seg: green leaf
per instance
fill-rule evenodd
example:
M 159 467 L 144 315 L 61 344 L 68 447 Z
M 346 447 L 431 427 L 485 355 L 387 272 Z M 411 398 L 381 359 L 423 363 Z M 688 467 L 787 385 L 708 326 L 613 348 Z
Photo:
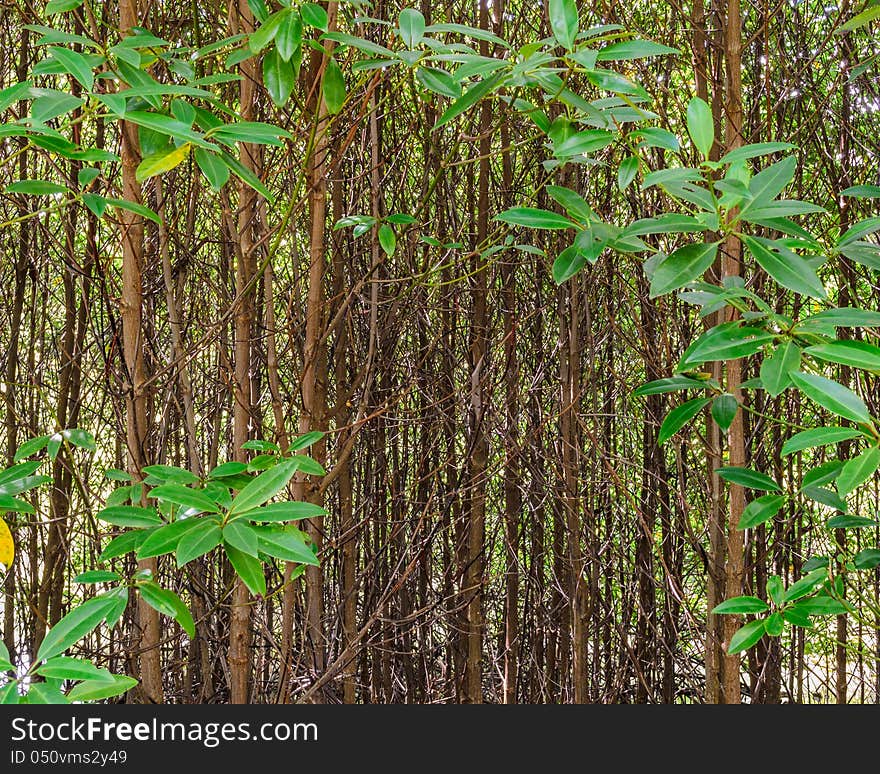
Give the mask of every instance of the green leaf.
M 827 567 L 822 567 L 808 573 L 805 577 L 798 580 L 785 592 L 785 602 L 788 603 L 801 598 L 812 592 L 816 588 L 826 581 L 828 573 Z
M 461 95 L 461 88 L 457 81 L 450 75 L 446 71 L 430 67 L 420 67 L 416 74 L 417 80 L 428 90 L 441 95 L 454 99 L 458 99 Z
M 35 672 L 45 677 L 65 680 L 81 680 L 92 679 L 106 682 L 111 680 L 112 676 L 107 670 L 102 670 L 87 660 L 61 656 L 57 656 L 49 659 L 38 667 Z
M 732 655 L 744 651 L 756 644 L 765 635 L 765 622 L 762 620 L 757 620 L 746 624 L 736 631 L 732 637 L 727 652 Z
M 281 22 L 275 35 L 275 43 L 278 53 L 285 62 L 290 61 L 302 44 L 302 21 L 299 15 L 294 13 L 287 13 L 283 17 Z
M 880 549 L 862 549 L 853 559 L 853 564 L 858 569 L 872 569 L 880 565 Z
M 552 266 L 552 275 L 555 283 L 558 285 L 563 283 L 582 270 L 586 263 L 586 256 L 576 245 L 572 245 L 561 252 L 556 258 Z
M 48 434 L 30 439 L 20 445 L 15 453 L 13 461 L 18 462 L 26 458 L 39 451 L 45 447 L 50 437 Z
M 150 534 L 137 549 L 137 557 L 141 559 L 163 555 L 175 551 L 181 539 L 188 533 L 202 524 L 203 520 L 196 518 L 187 518 L 178 520 L 154 530 Z
M 760 376 L 763 387 L 771 396 L 775 397 L 783 392 L 792 383 L 789 376 L 790 372 L 798 370 L 800 365 L 801 349 L 790 340 L 777 346 L 769 356 L 764 358 L 760 368 Z
M 112 675 L 112 681 L 98 680 L 89 680 L 79 683 L 67 694 L 67 698 L 71 701 L 89 702 L 114 697 L 125 693 L 138 684 L 137 680 L 131 677 L 119 675 Z
M 743 235 L 741 239 L 762 268 L 781 285 L 800 294 L 819 299 L 827 298 L 827 294 L 821 281 L 808 263 L 794 252 L 770 240 Z
M 13 194 L 18 193 L 22 194 L 39 196 L 66 193 L 70 190 L 67 186 L 47 181 L 37 180 L 20 180 L 6 187 L 5 192 Z
M 137 506 L 113 506 L 100 511 L 96 514 L 98 519 L 120 527 L 145 527 L 160 526 L 162 522 L 154 508 L 148 508 Z
M 94 72 L 92 66 L 87 58 L 78 52 L 66 48 L 56 47 L 50 47 L 47 51 L 63 68 L 65 72 L 72 76 L 88 91 L 92 90 L 94 83 Z
M 819 596 L 809 599 L 802 599 L 796 606 L 800 612 L 810 615 L 836 615 L 848 612 L 848 608 L 841 602 L 829 596 Z
M 266 596 L 266 582 L 262 564 L 258 559 L 243 552 L 226 543 L 224 547 L 229 560 L 238 576 L 252 593 L 259 596 Z
M 862 341 L 850 340 L 837 340 L 809 347 L 805 350 L 807 354 L 825 361 L 840 363 L 862 369 L 874 371 L 880 370 L 880 347 Z
M 140 546 L 150 535 L 153 530 L 138 530 L 124 533 L 111 540 L 100 555 L 99 561 L 103 562 L 116 557 L 124 555 L 132 551 L 136 551 Z
M 858 488 L 874 476 L 880 466 L 880 448 L 873 447 L 866 450 L 859 455 L 844 464 L 837 481 L 837 488 L 840 495 L 845 498 L 850 493 Z
M 781 606 L 785 601 L 785 591 L 783 582 L 781 577 L 777 575 L 772 575 L 767 582 L 767 590 L 770 597 L 774 603 Z
M 315 3 L 307 2 L 300 5 L 300 11 L 303 22 L 324 32 L 328 30 L 328 18 L 326 10 L 321 6 Z
M 691 389 L 704 389 L 708 386 L 706 382 L 683 376 L 674 376 L 672 377 L 664 378 L 647 383 L 639 387 L 633 391 L 633 396 L 641 396 L 655 394 Z
M 84 0 L 49 0 L 45 8 L 44 12 L 46 16 L 50 16 L 71 11 L 80 7 Z
M 96 446 L 95 438 L 91 433 L 83 429 L 77 428 L 62 430 L 62 436 L 73 446 L 89 450 L 94 450 Z
M 770 609 L 768 604 L 759 598 L 752 596 L 739 596 L 727 600 L 716 606 L 711 612 L 715 614 L 751 614 L 764 612 Z
M 607 147 L 615 141 L 616 135 L 610 131 L 598 129 L 593 129 L 576 132 L 554 147 L 555 155 L 561 158 L 594 153 Z
M 399 29 L 401 38 L 405 46 L 409 49 L 413 49 L 420 43 L 424 36 L 426 23 L 423 15 L 417 10 L 411 8 L 407 8 L 401 11 L 399 18 Z
M 782 142 L 763 142 L 744 145 L 729 152 L 722 156 L 717 163 L 720 165 L 729 165 L 761 156 L 783 151 L 794 149 L 796 146 L 790 143 Z
M 694 145 L 704 158 L 708 158 L 714 141 L 714 125 L 711 108 L 705 101 L 698 97 L 694 97 L 690 102 L 687 109 L 687 124 L 688 132 Z
M 42 642 L 37 653 L 37 660 L 41 661 L 49 659 L 62 653 L 99 625 L 105 618 L 107 613 L 114 603 L 113 599 L 108 597 L 98 597 L 87 601 L 74 608 L 49 630 Z
M 676 369 L 678 371 L 684 371 L 707 361 L 726 360 L 739 358 L 754 354 L 767 344 L 773 342 L 774 336 L 761 329 L 742 325 L 737 320 L 717 325 L 703 334 L 686 349 Z
M 292 521 L 316 517 L 327 514 L 325 509 L 315 504 L 308 502 L 281 502 L 267 505 L 241 514 L 242 517 L 251 521 L 264 522 Z
M 836 34 L 842 35 L 870 24 L 871 22 L 880 18 L 880 5 L 870 5 L 861 12 L 847 21 L 836 30 Z
M 435 130 L 448 123 L 454 119 L 474 105 L 501 83 L 502 78 L 499 74 L 495 76 L 479 81 L 448 107 L 436 122 L 434 126 Z
M 296 471 L 299 467 L 299 462 L 292 460 L 285 460 L 258 476 L 242 489 L 234 499 L 229 511 L 230 515 L 241 514 L 259 507 L 280 491 L 284 489 Z
M 122 580 L 122 576 L 117 572 L 98 570 L 91 570 L 77 575 L 73 580 L 74 583 L 83 584 L 91 584 L 103 582 L 109 582 Z
M 378 230 L 378 239 L 379 243 L 386 255 L 393 256 L 396 248 L 396 236 L 392 227 L 386 223 L 383 223 Z
M 228 180 L 230 174 L 230 170 L 217 155 L 196 147 L 194 154 L 195 160 L 198 166 L 211 186 L 213 190 L 218 191 L 225 185 Z
M 181 567 L 190 561 L 209 552 L 222 542 L 222 531 L 216 519 L 209 518 L 199 520 L 198 526 L 187 531 L 180 540 L 175 551 L 178 567 Z
M 635 178 L 639 167 L 639 159 L 634 156 L 630 156 L 623 159 L 618 167 L 617 180 L 618 189 L 623 192 L 627 189 Z
M 345 101 L 346 95 L 346 91 L 344 77 L 341 70 L 335 60 L 331 57 L 327 62 L 322 82 L 322 90 L 324 99 L 329 113 L 334 114 L 338 113 L 341 109 Z
M 818 375 L 808 374 L 801 372 L 791 372 L 790 377 L 796 386 L 806 395 L 821 406 L 837 415 L 854 422 L 867 424 L 871 424 L 871 418 L 866 405 L 857 395 L 848 388 L 834 381 Z
M 650 297 L 654 298 L 677 289 L 699 278 L 714 262 L 718 247 L 717 243 L 698 243 L 686 245 L 676 250 L 660 262 L 655 268 L 651 280 Z
M 765 621 L 765 628 L 768 635 L 775 637 L 781 635 L 784 629 L 784 623 L 782 615 L 780 612 L 773 612 Z
M 292 451 L 298 451 L 308 447 L 319 441 L 324 437 L 324 433 L 321 431 L 311 431 L 298 436 L 290 443 L 289 450 Z
M 296 469 L 307 475 L 311 475 L 322 476 L 326 474 L 326 470 L 315 460 L 307 455 L 297 454 L 289 460 L 296 465 Z
M 265 554 L 287 561 L 318 566 L 319 562 L 317 558 L 305 541 L 305 535 L 299 530 L 292 527 L 283 527 L 275 525 L 260 527 L 253 527 L 258 536 L 260 551 Z
M 562 215 L 543 209 L 528 207 L 516 207 L 507 210 L 494 218 L 508 224 L 522 226 L 530 228 L 555 230 L 562 229 L 574 228 L 575 224 Z
M 840 514 L 830 518 L 826 523 L 826 528 L 831 529 L 844 529 L 874 527 L 878 524 L 877 520 L 859 516 L 846 514 Z
M 875 198 L 880 198 L 880 186 L 876 185 L 856 185 L 848 188 L 842 191 L 841 195 L 845 197 L 851 197 L 866 198 L 870 199 Z
M 178 595 L 168 589 L 164 589 L 152 581 L 146 581 L 138 584 L 138 589 L 142 598 L 152 607 L 159 612 L 178 621 L 178 622 L 191 639 L 195 636 L 195 626 L 190 612 Z
M 193 130 L 191 126 L 182 121 L 163 114 L 136 110 L 126 112 L 124 116 L 125 120 L 168 136 L 184 143 L 190 143 L 210 150 L 212 146 L 203 135 Z
M 167 150 L 148 156 L 141 161 L 136 170 L 136 179 L 140 182 L 173 169 L 183 162 L 187 157 L 191 147 L 189 143 L 185 143 L 179 147 L 171 147 Z
M 781 456 L 786 456 L 804 449 L 833 444 L 861 436 L 860 432 L 854 428 L 834 427 L 819 427 L 797 433 L 784 443 L 781 452 Z
M 164 482 L 169 482 L 186 485 L 199 483 L 200 479 L 190 471 L 180 467 L 165 465 L 151 465 L 143 468 L 143 472 Z
M 825 310 L 811 316 L 802 322 L 800 326 L 815 324 L 839 327 L 880 327 L 880 312 L 848 307 L 841 307 Z
M 717 468 L 715 472 L 722 478 L 727 481 L 741 486 L 747 488 L 768 491 L 781 491 L 780 486 L 771 478 L 765 474 L 748 468 L 728 466 Z
M 657 441 L 658 445 L 662 445 L 678 432 L 681 428 L 695 417 L 711 400 L 710 398 L 697 398 L 688 401 L 672 409 L 664 419 L 661 425 Z
M 575 0 L 548 0 L 548 12 L 551 30 L 555 38 L 566 50 L 571 51 L 574 47 L 579 27 L 579 21 L 577 8 Z
M 661 55 L 681 53 L 676 49 L 649 40 L 632 40 L 610 44 L 598 52 L 597 61 L 617 61 L 638 59 Z
M 212 499 L 202 492 L 176 483 L 171 483 L 158 486 L 150 491 L 150 497 L 179 505 L 201 512 L 215 513 L 219 512 L 218 506 Z
M 257 557 L 259 550 L 257 535 L 253 528 L 242 519 L 230 521 L 223 529 L 223 538 L 225 543 L 251 556 Z
M 713 401 L 711 409 L 711 415 L 722 431 L 727 431 L 732 423 L 732 422 L 740 405 L 733 394 L 726 393 L 716 397 Z
M 276 47 L 264 55 L 262 64 L 263 80 L 272 101 L 278 107 L 283 107 L 288 101 L 296 82 L 296 76 L 292 62 L 283 58 Z M 330 112 L 337 112 L 335 109 Z
M 274 40 L 282 22 L 287 18 L 294 16 L 294 14 L 289 8 L 284 8 L 268 17 L 256 30 L 249 35 L 248 43 L 250 50 L 254 53 L 258 53 Z
M 779 495 L 769 494 L 758 498 L 749 503 L 744 509 L 737 527 L 739 530 L 743 530 L 753 528 L 767 521 L 774 516 L 781 508 L 785 501 L 785 495 Z
M 31 704 L 48 705 L 69 704 L 70 702 L 67 697 L 63 694 L 55 684 L 51 684 L 48 682 L 32 683 L 30 686 L 24 703 Z
M 160 217 L 151 209 L 141 204 L 123 199 L 107 197 L 98 197 L 93 194 L 83 194 L 84 203 L 87 197 L 92 197 L 92 199 L 100 199 L 103 203 L 104 208 L 108 204 L 116 208 L 131 212 L 159 224 L 161 223 Z M 102 214 L 104 209 L 101 209 Z

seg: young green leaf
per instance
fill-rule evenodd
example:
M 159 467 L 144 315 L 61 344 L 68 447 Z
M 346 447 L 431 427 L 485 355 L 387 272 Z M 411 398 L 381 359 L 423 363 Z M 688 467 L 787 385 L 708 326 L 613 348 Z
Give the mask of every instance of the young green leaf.
M 266 583 L 262 563 L 256 558 L 235 548 L 229 544 L 224 545 L 225 550 L 230 562 L 237 574 L 252 593 L 259 596 L 266 596 Z
M 86 680 L 75 686 L 67 695 L 69 701 L 87 702 L 110 698 L 123 694 L 139 683 L 135 678 L 119 675 L 113 675 L 111 681 L 103 680 Z
M 155 509 L 136 506 L 114 506 L 101 510 L 96 514 L 98 519 L 119 527 L 133 527 L 137 528 L 159 526 L 162 522 Z
M 341 109 L 345 101 L 346 95 L 346 91 L 344 77 L 340 68 L 336 61 L 331 57 L 327 62 L 322 82 L 322 91 L 324 99 L 328 112 L 332 114 L 338 113 Z
M 187 531 L 179 541 L 175 553 L 178 567 L 182 567 L 190 561 L 210 551 L 220 544 L 222 540 L 222 531 L 218 522 L 213 518 L 199 519 L 198 526 Z
M 722 431 L 727 431 L 732 423 L 732 422 L 740 405 L 733 394 L 725 393 L 713 399 L 711 410 L 711 415 Z
M 405 46 L 409 49 L 413 49 L 420 43 L 424 36 L 426 24 L 424 16 L 417 10 L 412 8 L 407 8 L 402 10 L 399 16 L 399 30 L 401 38 Z
M 304 541 L 304 533 L 294 528 L 272 525 L 261 527 L 255 527 L 254 529 L 258 536 L 260 551 L 265 554 L 287 561 L 313 565 L 317 566 L 319 562 L 316 556 Z
M 171 483 L 158 486 L 150 490 L 150 496 L 164 502 L 168 502 L 201 512 L 215 513 L 219 512 L 218 506 L 212 499 L 202 492 L 176 483 Z
M 577 6 L 575 0 L 548 0 L 548 12 L 551 30 L 556 40 L 569 52 L 573 49 L 578 32 L 579 22 Z
M 782 286 L 800 294 L 819 299 L 824 299 L 828 296 L 825 288 L 813 269 L 805 260 L 792 251 L 773 241 L 744 235 L 742 241 L 762 268 Z
M 854 340 L 836 340 L 806 348 L 805 352 L 810 355 L 821 360 L 839 363 L 862 369 L 874 371 L 880 371 L 880 348 L 867 342 Z
M 103 596 L 91 599 L 75 607 L 48 631 L 37 652 L 37 660 L 47 660 L 62 653 L 99 625 L 103 621 L 114 602 L 110 597 Z
M 863 400 L 847 387 L 825 377 L 801 372 L 791 372 L 790 377 L 796 386 L 806 395 L 821 406 L 837 415 L 854 422 L 867 424 L 871 424 L 871 416 Z
M 658 445 L 662 445 L 665 443 L 698 414 L 712 400 L 709 398 L 695 398 L 684 403 L 672 409 L 664 419 L 661 425 L 658 436 Z
M 694 97 L 688 105 L 686 117 L 688 132 L 696 148 L 704 158 L 708 158 L 714 141 L 714 123 L 711 109 L 705 101 L 698 97 Z
M 759 598 L 752 596 L 740 596 L 726 600 L 715 607 L 711 612 L 715 614 L 751 614 L 764 612 L 770 609 L 768 604 Z
M 727 481 L 747 488 L 768 491 L 781 491 L 780 487 L 772 478 L 761 472 L 742 467 L 719 467 L 715 472 L 722 478 Z
M 244 487 L 233 500 L 233 504 L 229 511 L 230 515 L 241 514 L 254 509 L 266 502 L 285 487 L 299 467 L 299 461 L 285 460 L 261 474 Z
M 177 547 L 182 537 L 204 522 L 197 518 L 186 518 L 171 523 L 154 530 L 150 534 L 137 549 L 137 555 L 139 559 L 149 558 L 154 556 L 158 556 L 173 552 Z
M 543 209 L 528 207 L 516 207 L 507 210 L 494 218 L 512 225 L 517 225 L 532 228 L 553 230 L 575 228 L 575 224 L 560 214 Z
M 254 557 L 258 556 L 259 548 L 257 534 L 251 526 L 243 519 L 230 521 L 223 529 L 223 537 L 225 544 L 230 545 L 246 554 Z
M 727 652 L 732 655 L 744 651 L 756 644 L 765 635 L 765 624 L 764 620 L 757 620 L 746 624 L 736 631 L 732 637 Z
M 717 243 L 698 243 L 686 245 L 674 251 L 659 263 L 655 268 L 651 279 L 650 294 L 651 299 L 666 294 L 698 279 L 714 262 L 718 247 Z
M 781 456 L 786 456 L 805 449 L 834 444 L 862 436 L 860 432 L 854 428 L 834 427 L 819 427 L 799 432 L 785 442 L 781 451 Z
M 841 497 L 845 497 L 850 493 L 858 488 L 874 476 L 880 466 L 880 447 L 871 447 L 863 452 L 858 456 L 845 463 L 837 480 L 837 488 Z
M 763 388 L 772 396 L 775 397 L 782 393 L 791 383 L 789 376 L 790 372 L 798 370 L 800 365 L 801 349 L 790 340 L 777 346 L 769 356 L 764 358 L 760 368 L 760 375 Z
M 292 63 L 282 57 L 276 46 L 263 56 L 262 68 L 264 84 L 274 104 L 278 107 L 283 107 L 287 102 L 296 83 L 296 79 Z M 337 108 L 330 112 L 338 112 Z
M 786 500 L 784 495 L 769 494 L 758 498 L 749 503 L 744 509 L 737 527 L 740 531 L 756 527 L 772 518 L 780 509 Z

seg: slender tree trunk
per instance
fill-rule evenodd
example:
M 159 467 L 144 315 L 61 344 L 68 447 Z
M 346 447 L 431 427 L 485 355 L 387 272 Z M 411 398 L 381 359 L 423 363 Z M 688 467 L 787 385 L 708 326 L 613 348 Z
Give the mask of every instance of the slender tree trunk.
M 742 22 L 740 12 L 740 0 L 728 0 L 725 34 L 725 50 L 727 74 L 726 107 L 726 152 L 742 146 L 742 122 L 743 118 L 741 69 L 742 65 Z M 743 594 L 743 531 L 737 527 L 745 507 L 745 490 L 737 484 L 731 484 L 729 490 L 726 575 L 725 580 L 725 593 L 727 598 Z M 723 700 L 725 704 L 739 703 L 741 699 L 740 678 L 740 656 L 725 653 L 723 671 Z M 744 467 L 746 463 L 743 411 L 739 410 L 728 431 L 729 466 Z M 737 238 L 729 237 L 724 244 L 723 272 L 725 276 L 739 276 L 741 272 L 742 246 Z M 740 385 L 742 361 L 738 359 L 726 362 L 727 378 L 727 391 L 741 401 Z M 742 623 L 740 616 L 726 615 L 723 624 L 723 640 L 726 649 L 732 636 Z

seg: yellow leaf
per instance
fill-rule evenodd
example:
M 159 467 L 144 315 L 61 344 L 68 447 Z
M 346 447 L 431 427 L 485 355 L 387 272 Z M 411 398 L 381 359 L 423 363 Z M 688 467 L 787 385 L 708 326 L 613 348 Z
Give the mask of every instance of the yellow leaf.
M 5 521 L 0 518 L 0 563 L 9 568 L 13 562 L 15 551 L 13 537 Z

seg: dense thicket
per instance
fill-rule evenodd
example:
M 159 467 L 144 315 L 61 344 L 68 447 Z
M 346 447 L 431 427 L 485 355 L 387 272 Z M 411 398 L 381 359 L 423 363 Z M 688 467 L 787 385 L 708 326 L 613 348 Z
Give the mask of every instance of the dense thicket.
M 607 251 L 566 284 L 555 284 L 550 267 L 561 246 L 555 232 L 510 229 L 493 216 L 522 203 L 557 210 L 544 188 L 553 182 L 578 190 L 604 220 L 624 224 L 669 208 L 660 188 L 619 190 L 617 150 L 599 151 L 589 163 L 553 166 L 544 135 L 500 94 L 435 130 L 450 100 L 431 91 L 408 68 L 361 69 L 364 54 L 352 46 L 336 53 L 345 83 L 345 102 L 336 113 L 315 92 L 324 73 L 320 51 L 307 48 L 291 98 L 276 108 L 257 58 L 240 63 L 241 79 L 210 85 L 235 115 L 281 126 L 292 135 L 282 146 L 242 145 L 242 159 L 274 196 L 271 202 L 234 178 L 214 192 L 190 157 L 169 172 L 139 182 L 110 162 L 105 195 L 138 198 L 162 217 L 161 225 L 112 208 L 101 218 L 81 204 L 56 210 L 49 196 L 35 218 L 33 196 L 0 194 L 0 382 L 4 465 L 24 440 L 63 428 L 84 427 L 98 439 L 93 453 L 66 448 L 50 466 L 53 483 L 33 516 L 8 514 L 19 553 L 5 580 L 3 638 L 24 662 L 75 601 L 94 592 L 71 579 L 94 566 L 112 528 L 94 518 L 116 484 L 102 476 L 106 468 L 132 469 L 132 431 L 140 465 L 175 464 L 199 475 L 225 461 L 252 459 L 241 442 L 261 438 L 286 447 L 299 432 L 327 431 L 312 452 L 329 474 L 295 480 L 292 496 L 324 505 L 328 515 L 308 522 L 322 564 L 294 578 L 282 561 L 272 565 L 265 599 L 249 596 L 226 561 L 209 554 L 179 569 L 171 559 L 156 561 L 156 577 L 191 605 L 198 635 L 192 640 L 170 619 L 153 633 L 159 660 L 143 659 L 144 634 L 158 622 L 132 605 L 118 626 L 87 638 L 79 649 L 107 667 L 137 676 L 153 662 L 162 701 L 489 702 L 697 702 L 716 699 L 706 689 L 707 629 L 707 584 L 725 561 L 711 519 L 726 508 L 717 468 L 723 443 L 707 417 L 659 448 L 658 427 L 675 400 L 666 394 L 633 397 L 635 387 L 670 374 L 683 350 L 706 325 L 697 308 L 672 296 L 650 298 L 641 258 Z M 808 1 L 742 4 L 743 142 L 795 142 L 799 170 L 790 197 L 818 203 L 832 216 L 804 220 L 825 231 L 873 214 L 870 202 L 839 197 L 848 186 L 879 183 L 876 45 L 868 27 L 841 36 L 839 26 L 862 8 Z M 873 569 L 848 593 L 857 614 L 760 642 L 742 661 L 742 692 L 752 702 L 875 701 L 880 695 L 880 634 L 868 612 L 880 606 L 880 578 Z M 683 137 L 687 104 L 696 95 L 710 103 L 721 138 L 726 124 L 725 29 L 732 2 L 583 4 L 581 28 L 607 23 L 680 52 L 617 64 L 648 89 L 658 124 Z M 766 598 L 769 575 L 796 581 L 809 557 L 833 550 L 816 505 L 803 502 L 746 534 L 744 593 Z M 142 3 L 120 2 L 131 22 L 176 45 L 198 47 L 253 28 L 253 10 L 246 2 Z M 785 429 L 767 417 L 784 417 L 799 428 L 817 409 L 791 390 L 775 398 L 756 392 L 744 417 L 745 462 L 782 478 L 794 478 L 802 455 L 778 456 Z M 491 29 L 517 49 L 551 34 L 542 6 L 498 0 L 491 5 L 421 3 L 427 23 L 453 22 Z M 47 53 L 32 25 L 47 23 L 42 8 L 16 0 L 0 9 L 0 88 L 22 80 Z M 0 185 L 27 178 L 74 181 L 83 165 L 13 137 L 0 140 Z M 336 28 L 392 48 L 400 8 L 380 3 L 329 5 Z M 875 269 L 843 260 L 824 270 L 840 304 L 877 308 Z M 53 26 L 115 41 L 120 8 L 99 2 L 53 20 Z M 90 118 L 82 124 L 90 145 L 123 155 L 120 122 Z M 810 300 L 777 290 L 756 270 L 748 286 L 788 313 Z M 134 227 L 144 229 L 137 288 L 122 270 Z M 235 42 L 192 63 L 200 76 L 220 71 Z M 695 164 L 694 150 L 651 149 L 647 154 Z M 509 56 L 495 43 L 463 38 L 484 56 Z M 876 546 L 873 526 L 845 537 Z M 859 386 L 869 403 L 879 398 L 870 374 Z M 38 79 L 68 90 L 68 78 L 49 71 Z M 568 85 L 592 100 L 602 96 L 576 78 Z M 106 563 L 131 572 L 131 556 Z M 159 64 L 153 77 L 174 80 Z M 142 310 L 132 322 L 133 296 Z

